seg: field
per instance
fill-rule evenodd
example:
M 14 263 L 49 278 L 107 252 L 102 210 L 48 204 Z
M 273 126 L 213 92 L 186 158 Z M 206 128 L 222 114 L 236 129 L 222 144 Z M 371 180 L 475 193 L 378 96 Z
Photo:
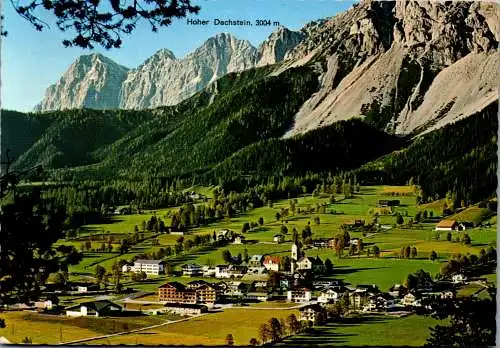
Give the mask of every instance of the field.
M 120 336 L 107 339 L 98 340 L 87 342 L 90 344 L 135 344 L 152 345 L 164 344 L 165 345 L 224 345 L 226 336 L 230 333 L 233 335 L 236 345 L 247 345 L 250 339 L 254 337 L 258 338 L 258 329 L 260 325 L 264 323 L 272 317 L 280 318 L 284 318 L 292 313 L 298 316 L 298 311 L 293 309 L 289 310 L 281 309 L 268 310 L 234 309 L 228 309 L 223 312 L 202 316 L 191 320 L 168 325 L 152 330 L 145 331 L 140 334 L 136 334 Z
M 242 245 L 230 245 L 220 248 L 209 246 L 200 247 L 185 253 L 168 257 L 165 261 L 178 270 L 185 263 L 209 264 L 214 265 L 224 263 L 221 252 L 226 248 L 234 256 L 247 252 L 250 256 L 256 254 L 285 256 L 290 255 L 292 231 L 295 227 L 299 233 L 310 223 L 314 238 L 330 238 L 342 232 L 341 224 L 357 219 L 372 222 L 378 201 L 384 199 L 399 199 L 401 204 L 393 209 L 393 213 L 389 215 L 378 215 L 377 222 L 386 227 L 374 233 L 370 232 L 365 236 L 359 231 L 350 231 L 351 237 L 362 238 L 365 249 L 380 248 L 380 257 L 376 258 L 365 254 L 348 256 L 346 248 L 343 257 L 339 258 L 333 249 L 310 248 L 305 250 L 307 256 L 333 260 L 334 273 L 326 278 L 341 279 L 351 285 L 376 284 L 383 292 L 394 284 L 403 283 L 409 273 L 422 269 L 434 275 L 439 272 L 440 265 L 454 253 L 478 254 L 481 249 L 496 241 L 496 229 L 492 227 L 477 227 L 466 231 L 473 241 L 469 246 L 454 240 L 465 232 L 453 232 L 452 241 L 446 241 L 446 232 L 435 233 L 434 228 L 442 211 L 443 200 L 417 206 L 410 187 L 384 186 L 363 187 L 350 198 L 337 197 L 333 205 L 329 200 L 329 195 L 317 196 L 306 195 L 298 198 L 295 212 L 281 220 L 276 220 L 276 213 L 282 208 L 290 208 L 289 200 L 274 202 L 272 207 L 266 206 L 244 212 L 233 218 L 193 229 L 183 238 L 188 239 L 197 234 L 209 234 L 222 229 L 231 229 L 239 233 L 245 222 L 257 222 L 261 216 L 265 223 L 245 234 L 247 243 Z M 228 309 L 184 322 L 169 324 L 153 330 L 93 341 L 88 344 L 175 344 L 212 345 L 223 344 L 227 334 L 232 333 L 237 345 L 247 344 L 251 337 L 257 337 L 258 326 L 272 316 L 283 317 L 292 312 L 297 313 L 297 309 L 286 309 L 291 305 L 283 302 L 255 303 L 244 309 Z M 345 324 L 336 324 L 315 328 L 313 332 L 288 339 L 284 344 L 291 346 L 329 345 L 329 343 L 341 345 L 421 345 L 428 336 L 428 328 L 436 323 L 430 318 L 411 316 L 401 319 L 382 317 L 370 317 L 360 322 Z M 151 239 L 138 243 L 127 254 L 90 252 L 84 254 L 84 260 L 78 265 L 69 268 L 73 278 L 92 277 L 95 265 L 99 264 L 110 270 L 113 263 L 121 259 L 129 259 L 140 253 L 149 253 L 163 247 L 175 245 L 178 235 L 161 234 L 158 238 L 160 246 L 152 246 Z M 109 224 L 84 226 L 82 236 L 132 233 L 135 225 L 139 226 L 155 212 L 151 211 L 140 214 L 114 217 Z M 122 282 L 124 287 L 131 287 L 138 291 L 156 292 L 158 286 L 168 281 L 188 282 L 199 278 L 161 275 L 142 282 L 134 282 L 125 277 Z M 483 208 L 472 207 L 461 212 L 457 218 L 481 220 L 485 225 L 494 219 Z M 40 325 L 56 325 L 56 333 L 45 333 L 45 329 L 40 329 L 40 339 L 55 342 L 59 340 L 58 326 L 69 332 L 75 324 L 70 321 L 63 321 L 57 324 L 49 322 Z M 434 218 L 418 224 L 408 225 L 418 211 L 433 211 Z M 400 248 L 407 245 L 416 246 L 418 256 L 408 259 L 399 259 Z M 283 224 L 288 228 L 284 243 L 273 243 L 273 236 L 280 232 Z M 89 337 L 99 330 L 91 325 L 79 330 L 77 337 Z M 461 290 L 458 296 L 469 296 L 481 289 L 471 286 Z M 170 222 L 166 215 L 169 209 L 157 210 L 155 214 Z M 151 309 L 156 307 L 133 304 L 128 309 Z M 404 220 L 404 224 L 398 225 L 394 213 L 400 213 Z M 430 251 L 437 251 L 438 259 L 434 261 L 429 260 Z M 492 282 L 496 281 L 496 274 L 484 275 Z M 155 301 L 157 296 L 153 294 L 142 298 Z M 204 194 L 211 196 L 212 188 L 205 188 Z M 316 212 L 319 206 L 325 207 L 322 213 Z M 74 304 L 82 299 L 73 299 Z M 147 237 L 153 235 L 146 232 Z
M 407 317 L 398 319 L 378 316 L 373 316 L 365 317 L 358 321 L 354 320 L 351 322 L 330 324 L 314 328 L 310 332 L 295 336 L 280 343 L 276 346 L 286 347 L 347 346 L 422 346 L 429 335 L 429 327 L 437 325 L 438 321 L 428 317 L 412 315 Z
M 161 316 L 155 317 L 144 316 L 138 317 L 102 318 L 89 317 L 81 318 L 69 318 L 62 316 L 48 315 L 26 312 L 4 312 L 1 316 L 6 322 L 7 327 L 0 330 L 0 336 L 6 337 L 10 342 L 19 343 L 26 337 L 31 337 L 33 344 L 56 344 L 62 342 L 92 337 L 144 327 L 164 322 L 165 318 Z

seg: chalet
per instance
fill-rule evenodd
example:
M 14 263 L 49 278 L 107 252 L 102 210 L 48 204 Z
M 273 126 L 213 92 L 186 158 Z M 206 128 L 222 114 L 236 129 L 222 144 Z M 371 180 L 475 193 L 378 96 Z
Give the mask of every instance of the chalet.
M 348 293 L 349 305 L 352 309 L 358 310 L 362 309 L 364 306 L 368 301 L 369 294 L 365 291 L 360 291 L 356 290 L 356 291 Z
M 312 272 L 316 274 L 320 273 L 324 273 L 325 269 L 325 267 L 323 263 L 319 257 L 315 258 L 311 257 L 303 257 L 297 261 L 297 264 L 296 269 L 299 270 L 312 270 Z
M 263 264 L 266 269 L 272 271 L 279 271 L 280 267 L 280 263 L 281 259 L 279 256 L 272 256 L 268 255 L 266 256 L 265 256 Z
M 229 272 L 231 266 L 229 265 L 217 265 L 215 268 L 215 277 L 220 279 L 221 278 L 230 278 L 231 276 L 231 274 Z
M 36 301 L 34 304 L 35 308 L 38 309 L 48 309 L 48 310 L 52 309 L 53 305 L 52 301 L 50 300 L 46 300 L 44 301 Z
M 377 206 L 380 207 L 389 207 L 398 206 L 400 205 L 400 201 L 398 200 L 379 200 Z
M 165 262 L 161 260 L 153 260 L 137 259 L 139 260 L 135 260 L 134 265 L 131 270 L 133 272 L 137 273 L 144 272 L 148 275 L 156 275 L 163 274 L 165 270 Z
M 397 299 L 392 296 L 391 295 L 386 293 L 382 293 L 374 296 L 370 299 L 370 302 L 375 304 L 376 309 L 379 310 L 386 311 L 396 306 L 397 302 Z
M 233 240 L 233 236 L 234 232 L 231 230 L 225 229 L 217 232 L 217 241 L 229 241 Z
M 256 254 L 251 257 L 248 262 L 248 266 L 249 268 L 258 267 L 262 267 L 263 255 L 258 255 Z
M 170 312 L 171 312 L 183 315 L 199 315 L 208 311 L 208 307 L 204 305 L 195 304 L 177 303 L 166 303 L 164 309 Z
M 458 227 L 458 223 L 454 220 L 442 220 L 436 225 L 435 230 L 438 231 L 452 231 L 457 229 Z
M 420 301 L 421 297 L 420 294 L 412 292 L 408 292 L 403 298 L 401 302 L 404 306 L 416 307 L 420 307 L 421 305 Z
M 343 222 L 342 226 L 343 226 L 349 229 L 354 228 L 361 227 L 365 225 L 365 221 L 363 220 L 347 220 Z
M 296 289 L 287 291 L 287 300 L 291 302 L 302 303 L 311 301 L 312 297 L 312 293 L 310 289 L 304 288 L 300 288 Z
M 317 299 L 319 303 L 329 303 L 336 302 L 344 295 L 345 289 L 343 292 L 341 286 L 337 289 L 330 288 L 322 291 L 321 292 Z
M 328 248 L 328 240 L 326 239 L 317 239 L 313 241 L 313 246 L 317 248 Z
M 282 234 L 275 234 L 273 237 L 273 241 L 276 243 L 281 243 L 285 241 L 285 236 Z
M 351 245 L 358 246 L 360 239 L 358 238 L 352 238 L 349 240 L 349 244 Z
M 241 235 L 237 235 L 234 239 L 233 244 L 244 244 L 245 242 L 245 237 Z
M 176 282 L 170 282 L 160 286 L 158 289 L 158 301 L 164 303 L 190 303 L 194 304 L 197 302 L 197 298 L 195 290 L 188 290 L 183 284 Z
M 224 295 L 228 297 L 240 297 L 244 296 L 247 291 L 247 286 L 245 283 L 238 281 L 232 281 L 227 284 L 227 287 L 225 291 L 224 290 Z
M 323 323 L 326 318 L 326 310 L 321 306 L 317 304 L 311 304 L 313 305 L 308 305 L 301 308 L 300 311 L 299 317 L 299 321 L 311 321 L 311 322 L 320 324 Z
M 335 249 L 335 241 L 337 241 L 333 238 L 331 239 L 329 239 L 327 243 L 328 243 L 328 248 L 333 249 Z
M 217 292 L 214 286 L 213 286 L 209 284 L 204 284 L 195 288 L 196 297 L 197 303 L 204 303 L 202 304 L 213 306 L 217 300 L 218 299 Z
M 172 282 L 164 284 L 158 288 L 158 301 L 164 303 L 201 304 L 205 304 L 213 306 L 218 297 L 216 287 L 203 281 L 195 281 L 189 283 L 185 286 L 177 282 Z
M 264 302 L 268 300 L 273 296 L 266 291 L 251 291 L 246 294 L 246 299 L 251 300 L 256 300 Z
M 70 317 L 95 316 L 95 317 L 104 316 L 111 316 L 116 315 L 122 312 L 122 307 L 110 301 L 106 300 L 102 300 L 98 301 L 93 301 L 81 303 L 77 305 L 66 308 L 66 315 Z
M 191 276 L 189 277 L 201 276 L 203 273 L 202 268 L 200 265 L 196 264 L 184 264 L 181 268 L 184 276 Z
M 85 283 L 73 283 L 73 289 L 79 293 L 86 293 L 90 291 L 95 291 L 99 290 L 99 286 L 97 284 Z
M 229 274 L 231 278 L 240 278 L 244 276 L 247 273 L 248 269 L 246 266 L 238 265 L 231 265 L 228 271 Z
M 316 280 L 312 282 L 313 287 L 318 288 L 328 288 L 335 287 L 337 288 L 341 286 L 343 282 L 338 280 Z M 345 288 L 343 286 L 344 290 L 345 292 Z
M 466 283 L 464 282 L 468 279 L 467 278 L 465 275 L 461 274 L 456 274 L 452 276 L 452 282 L 457 284 L 458 283 Z
M 403 285 L 399 284 L 395 284 L 390 288 L 388 293 L 392 296 L 395 297 L 399 298 L 405 295 L 407 291 L 407 290 Z
M 216 272 L 215 268 L 203 267 L 202 269 L 202 273 L 203 277 L 215 277 Z
M 367 284 L 369 285 L 362 284 L 357 286 L 355 291 L 359 292 L 363 292 L 365 291 L 370 295 L 374 295 L 380 293 L 380 291 L 377 285 L 373 284 Z
M 474 227 L 474 223 L 465 221 L 458 223 L 458 230 L 464 230 L 469 229 Z
M 209 285 L 209 283 L 203 280 L 195 280 L 186 284 L 186 289 L 192 290 L 204 285 Z

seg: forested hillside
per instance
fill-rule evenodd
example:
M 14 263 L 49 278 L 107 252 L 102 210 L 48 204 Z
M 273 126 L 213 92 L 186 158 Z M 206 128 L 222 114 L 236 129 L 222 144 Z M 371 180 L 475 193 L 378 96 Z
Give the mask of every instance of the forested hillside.
M 278 76 L 273 77 L 265 76 L 266 68 L 260 68 L 237 74 L 230 74 L 217 81 L 210 89 L 198 94 L 176 107 L 172 107 L 157 109 L 154 116 L 107 146 L 95 149 L 94 158 L 98 164 L 89 167 L 83 166 L 69 170 L 58 170 L 56 176 L 65 180 L 75 178 L 79 179 L 114 178 L 118 172 L 120 178 L 133 179 L 144 179 L 152 176 L 171 177 L 206 171 L 244 147 L 259 141 L 281 136 L 292 124 L 294 115 L 305 100 L 315 91 L 318 81 L 314 72 L 308 68 L 292 69 Z M 60 165 L 50 167 L 60 168 L 64 166 Z
M 47 118 L 32 114 L 26 114 L 9 110 L 2 110 L 0 123 L 1 127 L 1 141 L 2 157 L 5 156 L 5 152 L 8 147 L 11 150 L 10 155 L 14 157 L 18 157 L 30 148 L 43 133 L 52 122 L 52 118 Z
M 493 194 L 497 186 L 497 153 L 498 103 L 494 103 L 481 112 L 415 139 L 408 147 L 401 151 L 397 151 L 365 165 L 355 173 L 361 180 L 382 182 L 393 184 L 403 184 L 412 178 L 415 183 L 421 185 L 423 191 L 421 195 L 422 202 L 443 197 L 448 193 L 458 205 L 462 199 L 469 203 L 477 201 Z
M 61 111 L 51 113 L 39 114 L 28 114 L 26 118 L 35 120 L 34 122 L 42 124 L 51 123 L 41 135 L 36 132 L 27 131 L 29 140 L 37 139 L 29 149 L 17 159 L 13 167 L 20 168 L 26 168 L 36 165 L 41 165 L 47 169 L 88 164 L 96 162 L 92 152 L 107 144 L 115 141 L 142 122 L 151 117 L 149 112 L 103 111 L 83 109 L 79 110 Z
M 214 168 L 211 173 L 213 180 L 222 179 L 222 181 L 233 180 L 242 175 L 259 180 L 268 176 L 297 175 L 303 175 L 308 172 L 336 172 L 356 168 L 370 160 L 399 148 L 406 142 L 402 139 L 375 129 L 359 119 L 352 119 L 347 121 L 341 121 L 329 126 L 323 127 L 293 138 L 281 139 L 273 138 L 253 144 L 239 151 Z

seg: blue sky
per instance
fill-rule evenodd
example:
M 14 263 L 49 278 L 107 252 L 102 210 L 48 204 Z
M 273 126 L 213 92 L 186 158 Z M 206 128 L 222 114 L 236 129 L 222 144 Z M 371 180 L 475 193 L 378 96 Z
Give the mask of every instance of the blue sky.
M 229 32 L 241 39 L 249 40 L 254 46 L 258 46 L 275 28 L 269 26 L 235 27 L 210 25 L 206 26 L 188 26 L 185 19 L 175 20 L 174 24 L 154 34 L 146 24 L 137 27 L 132 35 L 123 37 L 122 48 L 110 50 L 101 49 L 87 50 L 76 48 L 65 48 L 61 42 L 66 37 L 53 24 L 50 30 L 36 31 L 12 9 L 10 2 L 4 1 L 3 8 L 8 36 L 2 40 L 1 59 L 2 88 L 1 93 L 1 108 L 22 111 L 29 111 L 43 98 L 46 88 L 57 81 L 64 72 L 79 55 L 100 52 L 126 67 L 135 68 L 158 50 L 164 48 L 171 50 L 180 59 L 199 46 L 210 37 L 220 32 Z M 201 6 L 201 10 L 198 15 L 188 17 L 212 20 L 216 18 L 223 19 L 238 19 L 254 21 L 258 19 L 267 19 L 278 22 L 289 29 L 296 30 L 312 20 L 329 17 L 347 9 L 352 5 L 353 1 L 325 0 L 193 0 L 194 4 Z

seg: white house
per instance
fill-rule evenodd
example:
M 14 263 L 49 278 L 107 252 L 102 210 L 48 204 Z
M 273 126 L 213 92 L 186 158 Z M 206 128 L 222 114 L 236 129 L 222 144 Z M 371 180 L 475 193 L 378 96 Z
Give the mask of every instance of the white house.
M 359 238 L 352 238 L 351 240 L 350 238 L 349 244 L 356 246 L 358 246 L 359 242 Z
M 465 275 L 461 274 L 456 274 L 452 276 L 452 279 L 453 283 L 462 283 L 466 281 L 467 279 L 467 277 Z
M 245 241 L 245 237 L 241 235 L 239 235 L 234 238 L 233 244 L 243 244 Z
M 231 276 L 230 270 L 231 266 L 229 265 L 217 265 L 215 268 L 215 277 L 218 278 L 230 278 Z
M 296 266 L 296 270 L 311 270 L 315 273 L 320 273 L 324 272 L 325 268 L 323 263 L 318 257 L 318 259 L 311 257 L 302 257 L 302 258 L 298 260 Z
M 313 305 L 308 305 L 300 309 L 299 320 L 300 321 L 310 321 L 314 323 L 317 322 L 321 321 L 321 320 L 323 316 L 323 321 L 326 315 L 325 310 L 324 308 L 317 304 L 311 304 Z
M 184 276 L 198 276 L 202 275 L 203 271 L 201 266 L 197 264 L 184 264 L 182 267 L 182 271 Z
M 285 236 L 282 234 L 277 234 L 273 236 L 273 241 L 277 243 L 281 243 L 285 241 Z
M 134 266 L 126 264 L 122 266 L 122 272 L 124 273 L 131 272 L 133 267 Z
M 339 300 L 343 295 L 344 294 L 340 292 L 332 289 L 327 289 L 322 291 L 318 297 L 318 302 L 322 303 L 326 303 L 335 302 Z
M 110 316 L 118 314 L 122 311 L 122 307 L 110 301 L 106 300 L 102 300 L 98 301 L 94 301 L 82 303 L 78 305 L 66 308 L 66 315 L 70 317 L 95 316 L 95 317 L 104 316 Z
M 293 302 L 302 303 L 311 301 L 312 295 L 312 291 L 306 288 L 298 288 L 300 289 L 291 290 L 287 291 L 287 300 L 291 302 Z
M 401 301 L 403 305 L 408 306 L 415 306 L 417 307 L 421 305 L 420 302 L 420 300 L 415 294 L 409 293 L 403 297 L 402 301 Z
M 148 275 L 156 275 L 163 274 L 165 270 L 164 268 L 165 262 L 160 260 L 151 260 L 139 259 L 134 262 L 134 265 L 131 271 L 137 273 L 144 272 Z

